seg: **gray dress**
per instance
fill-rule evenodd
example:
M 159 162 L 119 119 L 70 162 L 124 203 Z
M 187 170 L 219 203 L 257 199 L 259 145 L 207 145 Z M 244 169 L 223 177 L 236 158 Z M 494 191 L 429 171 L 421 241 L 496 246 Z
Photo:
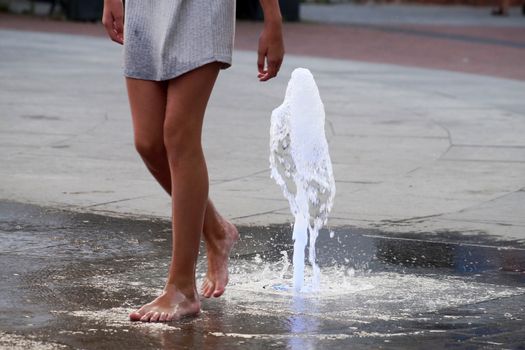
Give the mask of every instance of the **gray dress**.
M 173 78 L 208 63 L 215 61 L 222 62 L 221 70 L 231 66 L 233 43 L 235 32 L 235 0 L 126 0 L 124 14 L 124 41 L 123 68 L 124 76 L 134 78 L 159 81 Z

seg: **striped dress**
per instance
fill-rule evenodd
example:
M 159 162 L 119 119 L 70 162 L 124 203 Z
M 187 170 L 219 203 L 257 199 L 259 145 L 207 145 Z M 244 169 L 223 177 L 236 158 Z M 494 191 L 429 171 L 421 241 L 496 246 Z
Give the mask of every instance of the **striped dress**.
M 210 62 L 217 61 L 222 62 L 221 69 L 225 69 L 231 66 L 233 43 L 235 32 L 235 0 L 126 0 L 124 7 L 124 38 L 123 61 L 122 65 L 124 76 L 133 78 L 159 81 L 171 79 Z

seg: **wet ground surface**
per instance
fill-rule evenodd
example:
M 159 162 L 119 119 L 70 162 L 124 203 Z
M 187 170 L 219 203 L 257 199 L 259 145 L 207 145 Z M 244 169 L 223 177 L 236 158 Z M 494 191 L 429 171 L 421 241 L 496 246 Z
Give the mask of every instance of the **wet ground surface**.
M 0 279 L 0 348 L 80 348 L 84 349 L 185 348 L 315 349 L 384 348 L 414 349 L 419 348 L 525 348 L 525 245 L 520 242 L 502 241 L 486 236 L 466 236 L 452 232 L 435 235 L 408 234 L 394 237 L 370 230 L 364 231 L 346 227 L 321 232 L 317 245 L 322 274 L 322 286 L 319 292 L 295 296 L 286 290 L 292 272 L 287 256 L 291 257 L 291 226 L 239 227 L 242 239 L 235 249 L 231 262 L 231 282 L 225 295 L 219 299 L 203 301 L 201 317 L 168 324 L 129 323 L 127 313 L 156 296 L 162 286 L 169 262 L 170 246 L 170 223 L 157 220 L 135 220 L 76 213 L 5 201 L 0 203 Z M 199 277 L 204 273 L 204 259 L 199 259 Z

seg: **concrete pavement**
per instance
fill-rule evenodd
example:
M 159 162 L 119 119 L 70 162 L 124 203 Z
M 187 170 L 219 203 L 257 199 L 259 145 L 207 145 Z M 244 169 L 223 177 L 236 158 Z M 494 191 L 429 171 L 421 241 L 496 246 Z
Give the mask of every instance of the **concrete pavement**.
M 210 194 L 221 213 L 238 224 L 261 225 L 290 222 L 291 218 L 286 202 L 269 176 L 268 161 L 269 119 L 271 110 L 281 103 L 290 73 L 296 67 L 308 67 L 316 78 L 327 113 L 327 133 L 336 178 L 337 194 L 329 226 L 349 225 L 355 228 L 376 228 L 388 233 L 415 232 L 441 234 L 452 231 L 488 235 L 507 240 L 524 240 L 525 219 L 525 82 L 470 74 L 292 55 L 287 55 L 279 77 L 265 84 L 256 81 L 255 52 L 236 50 L 233 67 L 221 73 L 207 110 L 203 139 L 210 178 Z M 134 150 L 130 117 L 124 82 L 120 69 L 122 48 L 106 39 L 83 36 L 0 30 L 0 103 L 1 107 L 0 130 L 0 198 L 112 215 L 170 218 L 170 199 L 155 182 Z

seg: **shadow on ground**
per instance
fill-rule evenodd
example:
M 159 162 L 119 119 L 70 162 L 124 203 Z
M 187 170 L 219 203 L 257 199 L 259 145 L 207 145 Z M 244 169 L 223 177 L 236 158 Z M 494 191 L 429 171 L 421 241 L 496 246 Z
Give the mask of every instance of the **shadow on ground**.
M 170 223 L 158 220 L 133 220 L 70 212 L 5 201 L 0 203 L 0 259 L 2 284 L 0 288 L 0 347 L 111 349 L 155 348 L 168 349 L 202 348 L 299 349 L 397 348 L 410 349 L 421 348 L 423 342 L 435 347 L 480 348 L 521 348 L 525 342 L 525 273 L 525 248 L 520 242 L 502 242 L 487 236 L 465 236 L 451 232 L 438 235 L 420 235 L 389 236 L 380 232 L 343 227 L 332 233 L 321 232 L 317 247 L 322 273 L 322 286 L 319 292 L 295 296 L 287 290 L 291 276 L 291 226 L 239 227 L 242 238 L 231 259 L 231 281 L 225 295 L 219 299 L 204 300 L 202 317 L 165 324 L 129 323 L 127 315 L 132 309 L 152 299 L 161 289 L 168 266 L 170 250 Z M 198 273 L 201 279 L 205 271 L 204 259 L 200 259 Z

